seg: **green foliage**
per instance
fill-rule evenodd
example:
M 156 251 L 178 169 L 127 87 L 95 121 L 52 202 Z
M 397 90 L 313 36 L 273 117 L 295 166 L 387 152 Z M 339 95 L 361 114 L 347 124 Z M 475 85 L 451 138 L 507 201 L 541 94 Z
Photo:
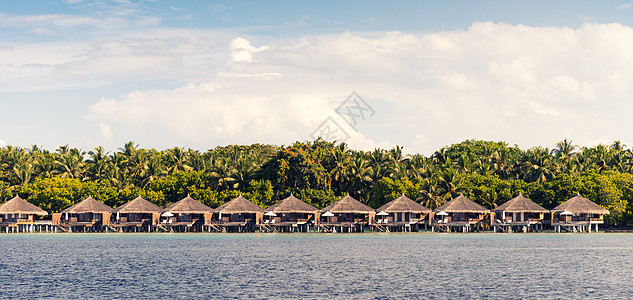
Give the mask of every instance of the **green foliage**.
M 244 196 L 256 204 L 264 208 L 274 204 L 275 201 L 273 199 L 274 193 L 273 186 L 271 182 L 267 180 L 253 180 L 249 182 L 249 186 Z
M 488 158 L 500 153 L 506 152 L 509 154 L 508 159 L 515 160 L 519 158 L 522 152 L 518 147 L 510 147 L 504 142 L 483 141 L 471 139 L 460 143 L 451 145 L 450 147 L 444 148 L 444 156 L 452 161 L 459 161 L 464 155 L 470 158 L 474 161 L 480 158 Z
M 2 181 L 0 181 L 0 199 L 3 202 L 12 198 L 13 197 L 12 192 L 9 188 L 10 186 L 10 184 L 6 182 Z
M 319 209 L 325 207 L 334 202 L 340 198 L 335 195 L 333 191 L 329 189 L 328 190 L 312 189 L 300 189 L 294 192 L 294 196 L 303 201 Z M 279 199 L 283 199 L 284 197 L 279 197 Z M 286 193 L 286 197 L 289 196 Z
M 60 211 L 90 195 L 110 206 L 117 207 L 140 195 L 163 208 L 189 195 L 211 207 L 216 207 L 242 194 L 259 205 L 267 207 L 292 193 L 298 198 L 319 208 L 325 207 L 347 193 L 375 208 L 404 194 L 430 208 L 435 208 L 461 193 L 488 208 L 495 208 L 520 193 L 546 208 L 553 208 L 578 193 L 610 210 L 606 223 L 633 224 L 633 151 L 618 141 L 610 145 L 580 147 L 565 139 L 551 149 L 536 147 L 525 150 L 501 142 L 469 140 L 442 148 L 428 157 L 418 154 L 405 155 L 402 146 L 365 152 L 351 149 L 344 143 L 336 144 L 319 139 L 280 147 L 272 145 L 228 145 L 203 152 L 177 147 L 162 151 L 141 148 L 133 142 L 126 143 L 116 151 L 108 152 L 99 146 L 87 152 L 64 145 L 51 152 L 36 146 L 27 149 L 10 146 L 0 147 L 0 200 L 8 200 L 17 193 L 22 197 L 50 212 Z
M 235 190 L 223 190 L 225 191 L 221 191 L 218 196 L 218 205 L 216 206 L 219 206 L 227 202 L 228 202 L 237 197 L 240 195 L 240 192 Z
M 415 200 L 421 197 L 421 191 L 420 183 L 416 184 L 408 178 L 395 179 L 384 177 L 377 183 L 372 186 L 371 195 L 372 195 L 370 205 L 377 208 L 399 197 L 403 194 L 412 199 Z
M 323 189 L 329 189 L 331 185 L 331 181 L 325 168 L 326 159 L 334 148 L 334 144 L 319 140 L 303 143 L 297 142 L 291 146 L 280 149 L 276 156 L 264 165 L 261 174 L 261 178 L 269 180 L 279 187 L 284 188 Z
M 518 180 L 501 180 L 498 175 L 488 175 L 470 174 L 465 176 L 462 188 L 465 190 L 464 195 L 470 199 L 488 208 L 493 209 L 521 193 L 525 194 L 527 185 L 524 181 Z
M 67 178 L 47 178 L 22 186 L 18 191 L 19 194 L 33 204 L 49 212 L 58 212 L 82 200 L 88 196 L 81 181 L 79 179 Z

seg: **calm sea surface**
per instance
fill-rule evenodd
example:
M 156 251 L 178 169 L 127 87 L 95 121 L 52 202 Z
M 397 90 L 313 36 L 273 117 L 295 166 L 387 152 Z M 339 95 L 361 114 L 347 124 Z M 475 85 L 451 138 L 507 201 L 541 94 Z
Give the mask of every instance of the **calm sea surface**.
M 633 234 L 417 234 L 401 235 L 395 234 L 40 234 L 0 234 L 0 298 L 232 298 L 293 298 L 312 299 L 335 298 L 452 298 L 578 298 L 633 298 Z

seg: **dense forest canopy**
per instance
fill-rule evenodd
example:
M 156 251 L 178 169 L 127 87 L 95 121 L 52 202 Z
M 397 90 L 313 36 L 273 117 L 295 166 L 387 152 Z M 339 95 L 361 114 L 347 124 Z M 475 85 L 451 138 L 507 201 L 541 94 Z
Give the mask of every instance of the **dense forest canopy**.
M 610 210 L 612 214 L 606 217 L 607 223 L 633 224 L 633 151 L 618 141 L 609 146 L 580 147 L 567 140 L 560 141 L 554 149 L 535 147 L 525 150 L 500 142 L 469 140 L 440 149 L 428 157 L 418 154 L 406 154 L 400 146 L 385 150 L 360 151 L 349 149 L 345 143 L 333 143 L 319 139 L 280 147 L 272 145 L 231 145 L 212 149 L 204 152 L 176 147 L 162 151 L 141 148 L 131 141 L 114 152 L 106 152 L 102 146 L 87 152 L 61 145 L 53 152 L 34 146 L 28 149 L 6 146 L 0 149 L 0 203 L 17 194 L 49 212 L 58 212 L 90 195 L 112 207 L 120 206 L 139 195 L 163 207 L 181 199 L 188 194 L 209 206 L 216 207 L 241 194 L 264 208 L 291 194 L 321 209 L 347 193 L 375 208 L 403 194 L 433 209 L 461 193 L 491 210 L 520 193 L 539 204 L 550 209 L 579 193 Z

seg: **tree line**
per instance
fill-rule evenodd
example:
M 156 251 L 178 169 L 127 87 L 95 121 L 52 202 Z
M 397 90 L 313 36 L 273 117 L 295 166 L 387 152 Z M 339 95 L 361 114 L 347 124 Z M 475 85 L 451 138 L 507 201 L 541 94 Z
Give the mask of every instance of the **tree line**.
M 321 209 L 347 193 L 375 208 L 403 194 L 433 209 L 461 193 L 483 206 L 493 209 L 520 193 L 546 208 L 550 209 L 579 193 L 603 206 L 613 213 L 606 218 L 607 223 L 633 224 L 633 151 L 617 140 L 610 145 L 579 147 L 566 139 L 557 143 L 555 148 L 534 147 L 526 150 L 501 142 L 469 140 L 441 148 L 428 157 L 420 154 L 405 154 L 403 147 L 362 151 L 350 149 L 346 144 L 317 139 L 285 146 L 255 144 L 218 147 L 205 152 L 177 147 L 161 151 L 141 148 L 132 141 L 112 153 L 99 146 L 87 152 L 64 145 L 51 152 L 36 146 L 25 148 L 6 146 L 0 149 L 0 200 L 5 201 L 17 194 L 49 212 L 58 212 L 90 195 L 115 208 L 140 195 L 162 207 L 181 199 L 188 194 L 209 206 L 216 207 L 241 194 L 264 208 L 291 194 Z

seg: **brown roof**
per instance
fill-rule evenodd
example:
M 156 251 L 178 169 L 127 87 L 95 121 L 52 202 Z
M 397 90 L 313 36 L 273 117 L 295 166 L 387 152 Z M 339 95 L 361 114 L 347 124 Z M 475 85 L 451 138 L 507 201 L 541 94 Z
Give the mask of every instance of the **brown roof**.
M 501 211 L 523 213 L 523 212 L 542 213 L 548 213 L 549 211 L 541 206 L 526 198 L 520 193 L 518 196 L 506 202 L 493 210 L 496 211 Z
M 265 209 L 266 212 L 271 211 L 275 213 L 312 213 L 320 211 L 311 205 L 297 198 L 291 194 L 290 196 L 284 199 Z
M 177 213 L 182 214 L 200 214 L 209 213 L 213 211 L 213 209 L 194 199 L 188 194 L 186 197 L 175 203 L 174 203 L 163 210 L 163 212 Z
M 24 200 L 16 195 L 15 197 L 7 201 L 0 206 L 0 214 L 28 214 L 47 215 L 47 212 L 32 204 Z
M 245 198 L 240 194 L 239 196 L 224 204 L 215 209 L 214 211 L 224 213 L 230 214 L 235 213 L 250 213 L 263 212 L 264 210 L 259 206 L 250 201 Z
M 361 213 L 374 212 L 374 209 L 360 202 L 352 197 L 348 195 L 327 206 L 320 211 L 324 212 L 329 211 L 332 213 Z
M 106 205 L 96 200 L 90 196 L 87 198 L 80 202 L 75 204 L 61 212 L 66 213 L 76 213 L 74 214 L 81 213 L 112 213 L 113 209 Z
M 577 195 L 573 197 L 551 210 L 553 212 L 559 212 L 568 211 L 576 214 L 579 213 L 606 214 L 611 213 L 606 209 L 602 207 L 588 199 L 582 196 L 578 193 Z
M 140 195 L 138 197 L 126 203 L 115 209 L 115 212 L 124 213 L 162 213 L 163 209 L 156 205 L 144 199 Z
M 431 212 L 431 210 L 409 198 L 402 194 L 403 195 L 395 199 L 376 209 L 377 212 L 384 211 L 388 213 L 401 212 L 424 213 Z
M 489 213 L 489 210 L 474 202 L 464 196 L 462 194 L 441 206 L 432 211 L 437 212 L 443 211 L 449 213 Z

